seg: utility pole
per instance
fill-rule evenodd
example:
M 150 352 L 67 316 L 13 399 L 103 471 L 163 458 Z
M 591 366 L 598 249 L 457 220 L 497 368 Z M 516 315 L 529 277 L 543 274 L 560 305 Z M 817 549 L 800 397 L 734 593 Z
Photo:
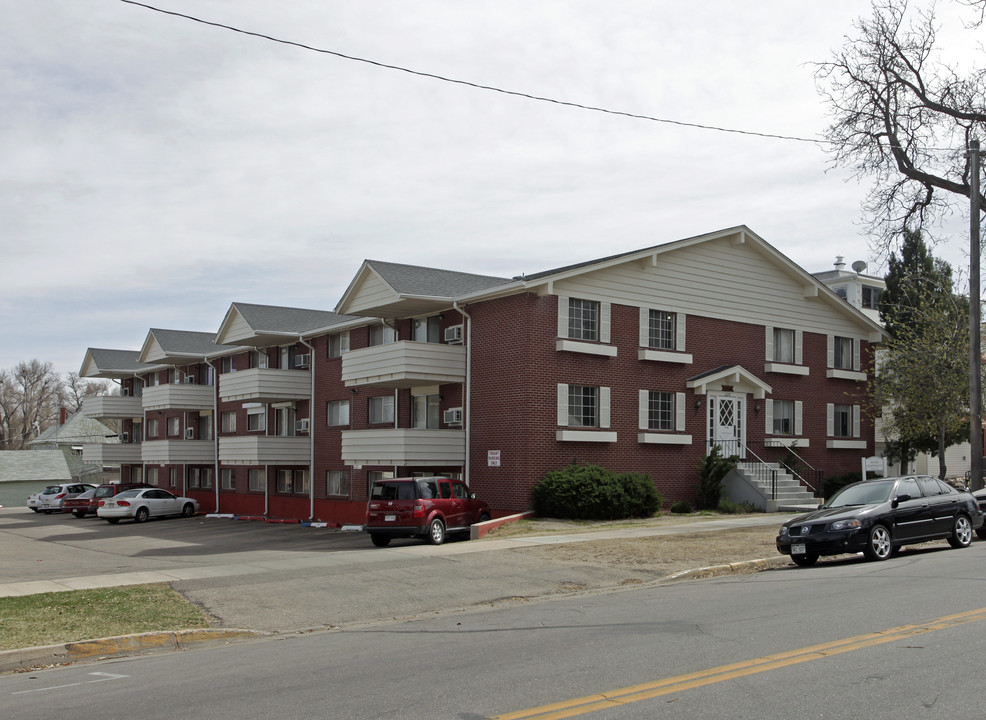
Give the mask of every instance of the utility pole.
M 983 442 L 981 369 L 982 363 L 981 346 L 980 223 L 980 163 L 981 157 L 979 140 L 971 140 L 969 144 L 970 172 L 970 290 L 970 434 L 971 456 L 970 479 L 972 490 L 983 489 Z

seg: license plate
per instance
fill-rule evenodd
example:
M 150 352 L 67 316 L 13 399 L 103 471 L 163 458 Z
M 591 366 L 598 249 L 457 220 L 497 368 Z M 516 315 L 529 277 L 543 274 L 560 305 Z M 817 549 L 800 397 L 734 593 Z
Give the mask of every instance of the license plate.
M 804 543 L 800 544 L 791 544 L 791 554 L 801 555 L 806 554 L 806 547 Z
M 396 514 L 388 514 L 384 516 L 385 523 L 386 522 L 392 522 L 396 521 Z

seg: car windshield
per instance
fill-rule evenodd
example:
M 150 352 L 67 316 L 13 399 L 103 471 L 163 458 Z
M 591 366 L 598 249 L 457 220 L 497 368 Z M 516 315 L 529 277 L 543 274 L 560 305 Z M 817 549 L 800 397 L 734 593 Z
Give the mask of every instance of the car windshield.
M 42 494 L 56 494 L 61 490 L 61 486 L 56 485 L 54 486 L 49 486 L 45 488 L 42 492 Z
M 825 503 L 823 507 L 839 507 L 876 504 L 888 501 L 894 486 L 894 481 L 860 483 L 848 486 L 839 491 Z
M 100 486 L 95 491 L 95 496 L 100 498 L 111 497 L 115 494 L 114 492 L 114 488 L 110 486 Z

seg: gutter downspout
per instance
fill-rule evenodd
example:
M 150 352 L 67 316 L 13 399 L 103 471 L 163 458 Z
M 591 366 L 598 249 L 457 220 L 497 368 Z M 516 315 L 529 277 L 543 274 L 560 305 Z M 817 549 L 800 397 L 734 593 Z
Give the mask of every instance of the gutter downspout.
M 468 487 L 470 483 L 471 449 L 471 351 L 472 317 L 463 309 L 459 306 L 457 301 L 453 301 L 453 308 L 467 320 L 466 343 L 466 378 L 464 392 L 465 463 L 464 472 L 464 481 Z
M 305 341 L 303 336 L 299 336 L 299 342 L 309 349 L 310 361 L 309 360 L 310 372 L 310 382 L 311 384 L 309 406 L 309 431 L 310 453 L 309 478 L 310 512 L 308 520 L 314 521 L 314 480 L 315 446 L 314 438 L 315 432 L 314 412 L 315 402 L 315 350 L 314 346 Z
M 215 509 L 216 514 L 220 514 L 220 487 L 221 483 L 219 453 L 218 398 L 218 381 L 219 375 L 216 371 L 215 367 L 208 358 L 204 358 L 205 362 L 210 369 L 213 380 L 214 389 L 213 394 L 213 438 L 215 454 L 214 467 Z

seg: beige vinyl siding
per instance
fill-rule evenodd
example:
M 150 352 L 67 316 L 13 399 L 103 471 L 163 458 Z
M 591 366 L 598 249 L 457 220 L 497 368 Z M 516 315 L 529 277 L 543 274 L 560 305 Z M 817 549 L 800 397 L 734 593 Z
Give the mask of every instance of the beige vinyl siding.
M 255 335 L 255 329 L 250 326 L 239 312 L 234 310 L 229 322 L 222 335 L 222 342 L 225 344 L 236 344 L 239 342 L 253 338 Z
M 361 311 L 374 308 L 391 303 L 398 299 L 393 289 L 374 272 L 368 272 L 365 279 L 351 295 L 352 304 L 346 308 L 346 314 L 359 315 Z
M 861 319 L 857 324 L 850 313 L 842 311 L 818 290 L 819 297 L 805 297 L 806 288 L 814 287 L 808 279 L 801 280 L 771 258 L 745 243 L 733 244 L 729 237 L 656 254 L 656 266 L 647 261 L 634 261 L 588 273 L 555 281 L 553 289 L 556 294 L 642 307 L 659 307 L 666 310 L 737 322 L 749 323 L 753 317 L 760 324 L 856 337 L 873 332 Z

